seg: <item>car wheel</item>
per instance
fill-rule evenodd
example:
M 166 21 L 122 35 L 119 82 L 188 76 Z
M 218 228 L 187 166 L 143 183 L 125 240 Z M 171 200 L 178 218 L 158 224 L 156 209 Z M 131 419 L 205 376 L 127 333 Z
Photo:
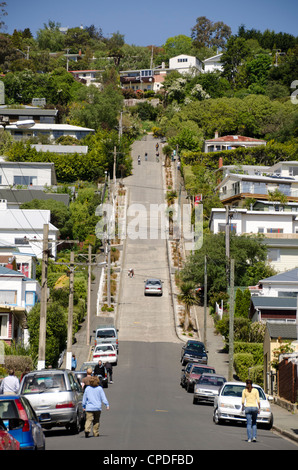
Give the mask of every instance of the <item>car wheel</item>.
M 194 390 L 192 386 L 188 383 L 186 388 L 188 393 L 192 393 Z
M 78 413 L 77 412 L 75 422 L 71 424 L 69 428 L 72 433 L 74 434 L 78 434 L 80 432 L 81 428 L 81 423 L 80 418 Z
M 218 409 L 217 407 L 214 411 L 213 418 L 214 423 L 218 425 L 221 424 L 222 424 L 222 420 L 219 417 Z

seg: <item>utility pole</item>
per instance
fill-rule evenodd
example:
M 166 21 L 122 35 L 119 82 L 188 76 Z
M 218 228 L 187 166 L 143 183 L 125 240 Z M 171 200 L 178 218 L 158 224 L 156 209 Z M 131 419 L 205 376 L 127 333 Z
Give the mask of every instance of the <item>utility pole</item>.
M 43 240 L 42 263 L 42 272 L 41 293 L 40 316 L 39 342 L 39 346 L 38 361 L 37 369 L 41 370 L 45 368 L 45 359 L 46 337 L 46 326 L 47 304 L 47 280 L 48 258 L 49 253 L 48 250 L 48 243 L 49 225 L 45 224 L 43 227 Z
M 229 308 L 229 376 L 228 380 L 231 381 L 233 380 L 233 368 L 234 346 L 234 259 L 231 259 L 230 276 L 230 285 Z
M 207 257 L 205 254 L 204 263 L 204 342 L 205 348 L 207 345 Z
M 113 173 L 113 179 L 114 185 L 113 198 L 117 197 L 116 196 L 116 154 L 117 154 L 116 150 L 116 146 L 114 146 L 114 156 Z
M 67 369 L 71 370 L 72 352 L 72 348 L 73 326 L 73 305 L 74 283 L 74 268 L 75 270 L 74 261 L 74 252 L 72 251 L 70 255 L 70 269 L 69 292 L 69 296 L 68 319 L 68 324 L 67 345 L 66 368 Z
M 226 215 L 225 234 L 225 238 L 226 258 L 226 270 L 227 286 L 229 286 L 230 280 L 230 273 L 229 275 L 230 269 L 230 230 L 229 211 L 229 206 L 226 206 Z
M 90 341 L 90 326 L 91 306 L 91 254 L 92 248 L 90 244 L 89 243 L 88 250 L 88 288 L 87 307 L 87 327 L 86 336 L 87 334 L 86 340 L 86 344 L 89 345 Z

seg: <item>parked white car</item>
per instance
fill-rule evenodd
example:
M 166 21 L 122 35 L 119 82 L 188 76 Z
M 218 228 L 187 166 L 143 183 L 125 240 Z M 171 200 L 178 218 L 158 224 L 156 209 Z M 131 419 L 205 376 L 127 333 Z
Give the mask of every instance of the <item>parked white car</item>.
M 213 420 L 216 424 L 220 424 L 226 421 L 231 421 L 246 422 L 246 418 L 245 414 L 242 410 L 242 392 L 246 385 L 244 382 L 226 382 L 220 390 L 218 396 L 215 397 L 214 402 L 214 407 Z M 269 402 L 274 398 L 270 396 L 266 397 L 265 393 L 261 387 L 255 384 L 252 386 L 258 390 L 260 398 L 260 413 L 258 414 L 257 421 L 258 424 L 264 424 L 267 429 L 271 429 L 273 422 L 273 416 Z
M 117 351 L 115 345 L 111 343 L 102 343 L 97 345 L 96 345 L 94 350 L 93 353 L 93 359 L 92 357 L 93 362 L 101 360 L 104 365 L 107 361 L 114 365 L 117 365 Z

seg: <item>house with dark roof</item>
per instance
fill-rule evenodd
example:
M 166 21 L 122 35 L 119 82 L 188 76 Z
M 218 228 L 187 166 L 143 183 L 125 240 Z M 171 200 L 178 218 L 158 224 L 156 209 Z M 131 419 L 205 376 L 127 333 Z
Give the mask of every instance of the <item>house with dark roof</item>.
M 297 297 L 273 297 L 251 296 L 250 315 L 250 319 L 254 322 L 258 321 L 259 322 L 277 321 L 292 322 L 296 322 L 297 302 Z
M 252 321 L 295 323 L 297 315 L 298 283 L 298 268 L 296 268 L 291 270 L 279 273 L 273 276 L 260 280 L 256 288 L 251 288 L 251 294 L 250 317 Z

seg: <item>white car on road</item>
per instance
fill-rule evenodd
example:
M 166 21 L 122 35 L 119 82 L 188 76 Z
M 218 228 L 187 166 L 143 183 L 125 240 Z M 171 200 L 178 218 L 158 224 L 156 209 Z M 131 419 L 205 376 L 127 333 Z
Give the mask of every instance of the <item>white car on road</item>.
M 118 361 L 117 352 L 115 345 L 111 343 L 102 343 L 97 345 L 96 345 L 93 352 L 93 359 L 92 357 L 93 362 L 101 360 L 104 365 L 107 361 L 114 365 L 117 365 L 117 359 Z
M 225 421 L 231 421 L 246 422 L 246 418 L 245 414 L 242 410 L 242 392 L 247 385 L 243 382 L 226 382 L 220 390 L 218 396 L 215 397 L 214 402 L 214 406 L 213 421 L 217 424 L 223 423 Z M 260 398 L 260 413 L 258 414 L 257 421 L 258 424 L 264 424 L 266 428 L 271 429 L 273 422 L 273 416 L 269 401 L 273 399 L 272 397 L 266 397 L 265 393 L 261 387 L 255 384 L 252 386 L 258 390 Z

